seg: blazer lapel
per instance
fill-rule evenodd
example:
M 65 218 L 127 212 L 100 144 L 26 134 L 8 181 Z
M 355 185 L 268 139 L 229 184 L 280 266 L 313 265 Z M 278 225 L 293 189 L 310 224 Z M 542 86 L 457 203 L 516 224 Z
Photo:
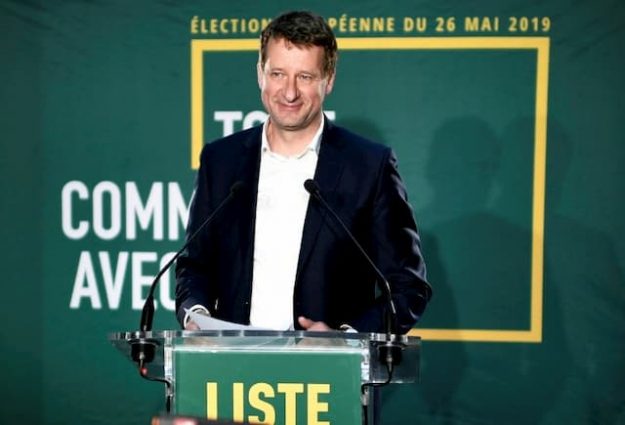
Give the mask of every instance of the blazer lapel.
M 237 180 L 244 184 L 240 198 L 237 202 L 238 218 L 240 224 L 231 229 L 233 241 L 237 245 L 234 249 L 237 254 L 237 259 L 236 263 L 240 265 L 239 278 L 232 285 L 244 285 L 246 291 L 251 291 L 253 264 L 254 238 L 256 211 L 256 204 L 258 188 L 258 179 L 260 166 L 261 126 L 256 130 L 251 132 L 247 138 L 241 141 L 242 146 L 241 155 L 238 159 L 238 164 L 235 175 Z
M 326 124 L 322 136 L 320 144 L 319 156 L 314 178 L 318 185 L 321 193 L 325 200 L 334 198 L 333 194 L 337 189 L 343 171 L 344 163 L 342 156 L 341 141 L 336 138 L 333 124 L 325 117 Z M 297 271 L 296 282 L 299 281 L 301 274 L 307 263 L 316 243 L 319 233 L 328 213 L 318 202 L 311 198 L 308 205 L 304 226 Z
M 243 148 L 241 158 L 237 158 L 238 162 L 238 166 L 236 174 L 238 178 L 245 186 L 245 190 L 255 202 L 256 196 L 258 189 L 258 179 L 260 167 L 260 150 L 261 144 L 262 126 L 258 126 L 244 139 L 241 142 Z

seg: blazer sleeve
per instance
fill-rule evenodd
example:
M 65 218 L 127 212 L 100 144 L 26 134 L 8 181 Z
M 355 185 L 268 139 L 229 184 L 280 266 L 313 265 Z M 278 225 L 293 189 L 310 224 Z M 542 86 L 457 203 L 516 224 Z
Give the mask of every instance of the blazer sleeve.
M 211 293 L 211 278 L 210 271 L 214 268 L 211 262 L 214 257 L 212 254 L 213 248 L 211 241 L 211 233 L 209 229 L 204 229 L 187 247 L 177 260 L 176 269 L 176 317 L 182 326 L 186 309 L 198 304 L 207 308 L 212 314 L 216 296 Z M 197 175 L 192 200 L 190 206 L 189 217 L 186 234 L 186 240 L 195 233 L 212 211 L 209 187 L 207 149 L 203 150 L 200 168 Z
M 373 260 L 389 283 L 397 314 L 393 331 L 397 333 L 406 333 L 414 326 L 421 316 L 432 293 L 431 288 L 427 281 L 425 264 L 413 211 L 408 201 L 406 190 L 398 171 L 397 159 L 393 151 L 388 147 L 381 163 L 377 178 L 372 212 L 371 241 L 370 247 Z M 358 330 L 376 329 L 384 332 L 385 316 L 388 306 L 385 296 L 381 295 L 376 301 L 372 308 L 349 324 Z

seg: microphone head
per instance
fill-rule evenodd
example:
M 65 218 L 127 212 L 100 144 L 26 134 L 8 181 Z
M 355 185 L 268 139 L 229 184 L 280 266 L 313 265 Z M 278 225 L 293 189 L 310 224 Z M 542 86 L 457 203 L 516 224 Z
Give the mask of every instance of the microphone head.
M 304 183 L 304 187 L 307 192 L 314 196 L 318 196 L 320 191 L 318 184 L 312 179 L 307 179 Z
M 234 195 L 240 192 L 244 189 L 245 185 L 242 181 L 237 181 L 231 186 L 230 190 L 230 194 L 233 195 Z

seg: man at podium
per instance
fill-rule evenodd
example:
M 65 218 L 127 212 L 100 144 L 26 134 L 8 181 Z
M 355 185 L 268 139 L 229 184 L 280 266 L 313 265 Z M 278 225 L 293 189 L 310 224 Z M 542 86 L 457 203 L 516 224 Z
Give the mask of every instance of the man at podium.
M 261 98 L 269 117 L 264 124 L 209 143 L 203 148 L 187 229 L 188 246 L 177 261 L 176 312 L 179 321 L 185 329 L 197 329 L 197 325 L 189 319 L 188 311 L 200 312 L 224 320 L 269 329 L 342 330 L 364 332 L 388 332 L 386 319 L 390 303 L 385 291 L 390 288 L 395 311 L 392 322 L 393 333 L 405 333 L 418 321 L 431 295 L 415 222 L 393 151 L 332 123 L 323 112 L 323 99 L 332 92 L 336 77 L 337 43 L 331 28 L 320 16 L 307 12 L 289 12 L 275 18 L 262 32 L 257 72 Z

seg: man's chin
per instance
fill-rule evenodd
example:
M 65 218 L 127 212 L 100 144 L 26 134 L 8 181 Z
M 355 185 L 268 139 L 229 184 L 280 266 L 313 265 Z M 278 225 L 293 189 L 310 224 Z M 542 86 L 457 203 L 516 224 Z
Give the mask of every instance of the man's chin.
M 311 126 L 316 122 L 315 118 L 307 117 L 279 117 L 271 116 L 271 120 L 277 128 L 282 129 L 286 131 L 298 131 L 302 130 L 307 129 Z
M 280 120 L 272 119 L 277 128 L 288 131 L 297 131 L 305 128 L 310 125 L 301 120 Z

